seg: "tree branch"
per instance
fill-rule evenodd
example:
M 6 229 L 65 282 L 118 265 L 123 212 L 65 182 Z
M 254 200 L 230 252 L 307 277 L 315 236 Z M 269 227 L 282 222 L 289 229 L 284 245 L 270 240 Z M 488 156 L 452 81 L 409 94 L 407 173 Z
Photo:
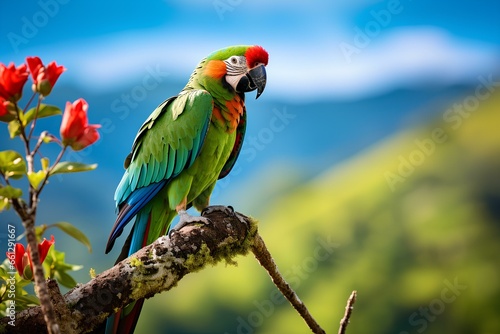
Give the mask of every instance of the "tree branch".
M 314 334 L 325 334 L 325 332 L 315 320 L 309 312 L 305 305 L 279 272 L 277 267 L 262 238 L 257 233 L 252 247 L 252 251 L 259 262 L 268 272 L 274 283 L 290 303 L 297 311 L 307 324 Z
M 151 244 L 97 276 L 88 283 L 79 285 L 64 295 L 61 301 L 53 300 L 58 319 L 69 325 L 74 333 L 88 333 L 102 324 L 109 315 L 133 301 L 144 298 L 149 298 L 158 293 L 169 290 L 177 285 L 180 280 L 186 275 L 203 269 L 207 264 L 214 265 L 219 262 L 234 263 L 233 257 L 245 254 L 252 250 L 256 254 L 262 254 L 264 244 L 257 232 L 257 222 L 239 213 L 233 212 L 224 207 L 210 207 L 201 214 L 210 220 L 212 224 L 188 225 L 168 236 L 161 237 Z M 33 307 L 17 313 L 14 327 L 9 325 L 9 317 L 0 319 L 0 332 L 19 333 L 46 333 L 47 329 L 40 307 Z M 69 322 L 61 320 L 70 318 Z
M 345 308 L 345 313 L 343 318 L 341 319 L 338 334 L 345 334 L 346 332 L 347 327 L 349 323 L 353 308 L 353 306 L 356 300 L 357 295 L 357 291 L 352 291 L 352 292 L 347 302 L 347 304 Z
M 156 294 L 171 289 L 187 274 L 201 270 L 208 264 L 212 265 L 221 261 L 234 262 L 233 258 L 240 254 L 247 254 L 257 230 L 257 224 L 244 215 L 217 210 L 203 214 L 214 223 L 210 225 L 190 225 L 172 233 L 170 237 L 164 236 L 97 276 L 86 284 L 79 285 L 63 296 L 71 317 L 75 333 L 86 333 L 96 328 L 111 314 L 117 309 L 122 308 L 134 300 L 151 297 Z M 8 325 L 9 317 L 0 319 L 0 332 L 19 333 L 47 333 L 47 328 L 40 307 L 32 307 L 16 314 L 15 326 Z M 55 306 L 58 313 L 61 307 Z

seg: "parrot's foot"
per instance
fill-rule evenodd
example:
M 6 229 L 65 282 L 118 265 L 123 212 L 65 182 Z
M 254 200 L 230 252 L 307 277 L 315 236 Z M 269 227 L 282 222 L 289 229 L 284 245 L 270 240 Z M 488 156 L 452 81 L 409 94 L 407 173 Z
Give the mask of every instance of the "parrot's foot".
M 235 212 L 234 208 L 232 206 L 214 205 L 215 206 L 211 206 L 207 207 L 201 211 L 201 216 L 205 216 L 217 211 L 222 212 L 229 216 L 235 217 L 242 223 L 246 225 L 248 221 L 248 217 L 247 217 L 242 214 L 238 212 Z
M 178 223 L 169 231 L 169 235 L 170 237 L 173 232 L 177 232 L 184 227 L 191 224 L 200 224 L 209 225 L 212 223 L 211 222 L 208 218 L 200 216 L 192 216 L 188 214 L 186 210 L 182 210 L 178 212 L 180 219 Z
M 216 211 L 220 211 L 223 212 L 228 215 L 233 216 L 235 215 L 235 212 L 233 207 L 232 206 L 214 205 L 215 206 L 210 206 L 205 208 L 201 211 L 201 215 L 204 216 L 205 216 Z

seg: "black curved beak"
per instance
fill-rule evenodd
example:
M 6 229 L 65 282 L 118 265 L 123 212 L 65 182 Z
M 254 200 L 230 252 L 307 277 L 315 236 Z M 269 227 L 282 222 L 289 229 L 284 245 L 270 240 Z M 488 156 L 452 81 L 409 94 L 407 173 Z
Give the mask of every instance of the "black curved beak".
M 238 83 L 236 90 L 240 92 L 249 92 L 257 89 L 256 99 L 261 95 L 264 90 L 266 83 L 266 73 L 264 65 L 260 65 L 248 71 L 246 75 L 242 77 Z

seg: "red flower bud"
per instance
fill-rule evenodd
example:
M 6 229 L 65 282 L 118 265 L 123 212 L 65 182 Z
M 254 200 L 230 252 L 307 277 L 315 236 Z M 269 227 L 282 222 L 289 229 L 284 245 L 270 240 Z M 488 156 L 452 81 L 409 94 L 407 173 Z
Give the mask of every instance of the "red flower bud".
M 26 252 L 24 246 L 21 244 L 17 243 L 15 246 L 15 266 L 16 270 L 20 273 L 21 277 L 23 275 L 24 269 L 27 266 L 32 266 L 30 258 L 29 253 Z
M 22 90 L 27 80 L 28 76 L 26 65 L 24 64 L 16 68 L 13 62 L 7 66 L 3 65 L 5 64 L 0 64 L 0 97 L 2 97 L 6 100 L 17 102 L 21 98 L 22 94 Z M 0 114 L 1 116 L 1 109 Z
M 67 146 L 71 146 L 73 150 L 78 151 L 92 144 L 99 139 L 99 134 L 97 130 L 101 125 L 89 125 L 87 116 L 88 104 L 84 99 L 81 98 L 72 103 L 67 102 L 60 129 L 63 145 Z
M 40 262 L 43 263 L 47 255 L 50 248 L 55 242 L 54 236 L 52 235 L 51 234 L 51 239 L 50 241 L 45 239 L 38 245 L 39 256 L 40 258 Z
M 39 57 L 28 57 L 26 60 L 34 81 L 34 83 L 32 87 L 34 92 L 37 92 L 44 96 L 49 95 L 52 89 L 60 75 L 67 69 L 62 66 L 58 66 L 54 61 L 45 66 L 43 64 Z
M 33 265 L 29 249 L 29 245 L 26 251 L 25 248 L 21 243 L 15 243 L 14 253 L 7 252 L 7 257 L 13 264 L 15 268 L 22 277 L 27 280 L 33 280 L 33 271 L 34 273 Z M 38 245 L 38 249 L 40 261 L 42 264 L 47 255 L 50 248 L 55 242 L 54 236 L 51 234 L 51 240 L 49 241 L 45 239 Z

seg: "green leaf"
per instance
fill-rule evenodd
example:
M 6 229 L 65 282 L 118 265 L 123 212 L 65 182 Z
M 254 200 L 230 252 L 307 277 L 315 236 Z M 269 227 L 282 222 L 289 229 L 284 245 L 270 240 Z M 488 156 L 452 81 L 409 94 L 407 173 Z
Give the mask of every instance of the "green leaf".
M 22 190 L 18 188 L 15 188 L 9 185 L 1 187 L 0 188 L 0 200 L 3 198 L 11 199 L 14 198 L 20 198 L 22 195 Z
M 70 289 L 75 287 L 77 283 L 71 276 L 64 271 L 58 271 L 55 271 L 54 277 L 59 283 L 68 288 L 70 288 Z
M 40 106 L 37 114 L 36 111 L 36 107 L 32 108 L 25 113 L 23 123 L 26 125 L 30 123 L 34 119 L 36 114 L 37 119 L 38 118 L 42 118 L 62 114 L 62 111 L 56 106 L 48 105 L 44 104 L 40 104 Z
M 28 172 L 27 175 L 29 182 L 34 189 L 38 189 L 39 184 L 43 181 L 46 176 L 47 173 L 45 171 L 41 170 L 37 172 Z
M 30 265 L 26 265 L 23 270 L 23 274 L 22 277 L 27 280 L 31 280 L 33 277 L 33 273 L 31 268 Z
M 38 243 L 39 242 L 42 240 L 42 237 L 46 230 L 50 226 L 48 226 L 45 224 L 40 224 L 42 225 L 35 226 L 35 232 Z
M 8 129 L 10 136 L 11 140 L 20 134 L 20 124 L 18 120 L 14 120 L 8 123 Z
M 4 211 L 5 210 L 9 210 L 10 208 L 10 203 L 8 198 L 0 198 L 0 212 Z
M 52 247 L 49 251 L 48 255 L 43 264 L 44 267 L 49 274 L 50 277 L 54 278 L 61 284 L 68 288 L 72 288 L 76 285 L 76 281 L 66 272 L 79 270 L 84 267 L 82 266 L 65 263 L 65 253 L 58 251 Z
M 27 294 L 25 295 L 16 296 L 16 309 L 17 307 L 18 302 L 19 303 L 23 305 L 23 308 L 25 308 L 29 306 L 39 305 L 39 300 L 36 296 Z
M 5 122 L 8 123 L 16 119 L 15 115 L 8 112 L 2 116 L 0 116 L 0 120 L 1 122 Z
M 32 281 L 23 279 L 17 272 L 16 277 L 16 288 L 23 288 L 28 285 L 32 283 Z
M 97 168 L 97 164 L 91 164 L 91 165 L 75 162 L 61 162 L 54 166 L 54 167 L 51 172 L 50 175 L 62 173 L 70 173 L 88 171 L 93 170 Z
M 20 198 L 22 195 L 22 190 L 18 188 L 15 188 L 9 185 L 5 186 L 0 186 L 0 212 L 10 209 L 10 202 L 9 200 L 13 198 Z
M 8 150 L 0 152 L 0 172 L 4 174 L 8 178 L 20 179 L 22 176 L 26 174 L 26 164 L 23 157 L 17 152 L 12 150 Z
M 43 171 L 47 171 L 49 167 L 50 163 L 50 162 L 49 158 L 45 157 L 44 157 L 42 158 L 41 159 L 41 163 L 42 169 Z
M 70 223 L 66 222 L 57 222 L 59 223 L 52 224 L 47 227 L 52 227 L 52 226 L 56 227 L 60 229 L 87 247 L 89 252 L 91 253 L 92 251 L 91 243 L 84 233 L 78 229 Z
M 32 285 L 32 282 L 28 280 L 25 280 L 16 272 L 14 276 L 12 276 L 12 270 L 10 267 L 10 262 L 7 258 L 3 263 L 0 264 L 0 316 L 6 316 L 5 311 L 7 304 L 6 304 L 8 300 L 15 300 L 15 306 L 17 312 L 18 312 L 29 307 L 30 306 L 39 305 L 39 301 L 37 297 L 29 294 L 24 288 L 28 285 Z M 9 285 L 12 284 L 13 277 L 15 281 L 14 286 L 15 284 L 14 296 L 11 294 L 5 294 L 5 288 L 8 288 L 5 284 L 9 279 Z M 13 291 L 9 287 L 9 291 Z
M 22 124 L 25 127 L 32 121 L 36 118 L 42 118 L 62 114 L 62 111 L 58 107 L 44 104 L 40 104 L 37 114 L 36 107 L 30 109 L 23 115 L 21 115 Z M 11 138 L 17 137 L 20 133 L 20 123 L 17 121 L 11 121 L 8 127 Z

